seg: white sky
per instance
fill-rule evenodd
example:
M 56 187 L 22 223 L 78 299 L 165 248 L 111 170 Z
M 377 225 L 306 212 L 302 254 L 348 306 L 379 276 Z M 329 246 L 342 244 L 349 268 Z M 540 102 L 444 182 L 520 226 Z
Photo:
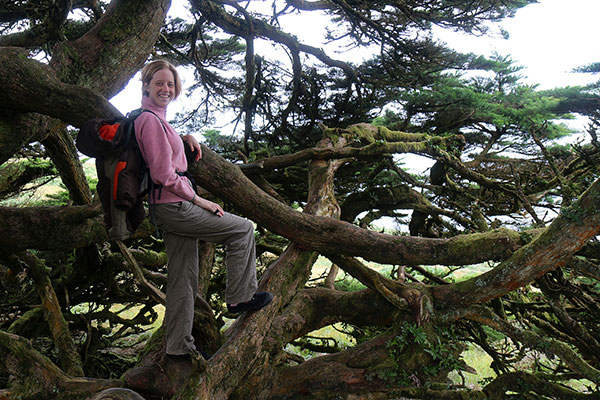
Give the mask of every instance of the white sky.
M 598 43 L 600 36 L 600 24 L 596 21 L 600 15 L 600 0 L 539 0 L 538 4 L 529 5 L 517 11 L 516 16 L 505 20 L 500 24 L 510 35 L 509 39 L 481 37 L 468 37 L 456 34 L 448 34 L 443 37 L 449 45 L 459 51 L 488 55 L 495 51 L 503 55 L 509 55 L 519 65 L 526 67 L 521 73 L 528 77 L 527 83 L 538 84 L 540 89 L 547 89 L 555 87 L 580 85 L 592 82 L 600 78 L 589 74 L 569 73 L 574 68 L 594 62 L 600 62 L 600 47 Z
M 517 65 L 527 67 L 520 73 L 527 77 L 526 82 L 532 84 L 538 84 L 540 89 L 545 89 L 562 86 L 582 85 L 600 79 L 600 75 L 583 74 L 569 72 L 574 68 L 594 62 L 600 62 L 600 24 L 596 21 L 600 14 L 600 0 L 539 0 L 538 4 L 529 5 L 519 10 L 514 18 L 506 19 L 500 24 L 510 35 L 508 40 L 503 39 L 497 34 L 490 37 L 475 37 L 449 32 L 442 34 L 443 40 L 458 51 L 474 53 L 489 56 L 495 51 L 502 55 L 510 55 Z M 300 19 L 295 23 L 286 22 L 285 29 L 297 35 L 302 42 L 318 47 L 323 45 L 320 40 L 323 35 L 314 27 L 315 15 L 308 18 Z M 110 100 L 123 113 L 140 106 L 140 91 L 139 76 L 135 76 L 125 90 Z M 169 15 L 186 14 L 185 8 L 188 2 L 184 0 L 174 0 Z M 256 44 L 257 52 L 271 47 L 269 43 Z M 182 100 L 168 109 L 182 108 Z M 264 6 L 270 5 L 272 1 L 261 1 Z M 185 87 L 191 82 L 184 82 Z

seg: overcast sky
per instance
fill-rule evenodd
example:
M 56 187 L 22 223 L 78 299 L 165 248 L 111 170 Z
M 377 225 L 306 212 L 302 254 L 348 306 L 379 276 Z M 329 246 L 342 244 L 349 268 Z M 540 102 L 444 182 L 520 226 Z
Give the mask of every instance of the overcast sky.
M 596 22 L 600 14 L 600 0 L 539 0 L 538 4 L 529 5 L 519 10 L 514 18 L 507 19 L 500 24 L 510 35 L 508 41 L 495 34 L 490 37 L 474 37 L 466 35 L 446 33 L 442 35 L 443 40 L 458 51 L 475 53 L 490 56 L 494 50 L 502 55 L 510 55 L 517 64 L 527 68 L 521 72 L 530 84 L 538 84 L 540 89 L 564 86 L 582 85 L 600 79 L 600 75 L 583 74 L 569 72 L 574 68 L 594 62 L 600 62 L 600 24 Z M 139 106 L 140 90 L 139 77 L 135 76 L 131 82 L 130 87 L 111 100 L 124 113 Z M 307 30 L 307 26 L 314 26 L 314 14 L 312 22 L 295 18 L 296 23 L 285 22 L 285 29 L 294 33 L 308 44 L 319 47 L 323 44 L 318 41 L 322 35 L 310 36 L 318 30 L 312 28 Z M 186 15 L 185 7 L 188 2 L 183 0 L 174 0 L 169 15 Z M 271 5 L 271 0 L 260 2 L 265 5 Z M 257 42 L 257 52 L 262 48 Z M 268 42 L 261 46 L 272 46 Z M 183 82 L 187 86 L 191 82 Z
M 527 68 L 521 73 L 527 76 L 527 83 L 538 84 L 541 90 L 561 86 L 570 86 L 586 84 L 598 80 L 600 76 L 569 72 L 574 68 L 596 62 L 600 62 L 600 25 L 597 20 L 600 15 L 600 0 L 539 0 L 538 4 L 529 5 L 517 11 L 516 16 L 505 20 L 499 24 L 511 35 L 507 41 L 498 37 L 469 37 L 457 34 L 444 34 L 444 39 L 452 47 L 459 51 L 488 55 L 495 51 L 503 55 L 509 55 L 520 65 Z

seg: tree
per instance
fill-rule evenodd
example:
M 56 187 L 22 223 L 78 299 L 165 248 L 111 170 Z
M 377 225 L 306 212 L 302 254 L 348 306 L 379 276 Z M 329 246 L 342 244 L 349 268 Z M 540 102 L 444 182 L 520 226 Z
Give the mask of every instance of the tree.
M 114 0 L 110 4 L 100 1 L 0 2 L 0 73 L 6 94 L 0 104 L 3 197 L 19 191 L 32 179 L 57 173 L 69 194 L 68 204 L 0 207 L 3 223 L 0 238 L 0 349 L 0 395 L 9 398 L 254 398 L 258 399 L 409 398 L 422 399 L 597 398 L 600 381 L 598 233 L 600 229 L 597 139 L 592 125 L 590 144 L 558 145 L 554 141 L 571 133 L 556 121 L 575 112 L 595 116 L 598 98 L 593 88 L 571 88 L 545 92 L 520 84 L 519 70 L 507 56 L 487 58 L 454 52 L 429 34 L 432 24 L 475 33 L 533 1 L 378 2 L 276 1 L 265 11 L 260 3 L 223 0 L 189 1 L 194 20 L 165 19 L 170 1 Z M 225 110 L 237 117 L 240 135 L 232 136 L 208 129 L 202 160 L 190 169 L 204 192 L 257 223 L 262 264 L 260 286 L 275 293 L 273 304 L 259 312 L 240 316 L 224 330 L 227 314 L 222 301 L 224 282 L 221 250 L 203 242 L 194 337 L 199 347 L 212 355 L 208 360 L 196 356 L 191 367 L 184 362 L 165 363 L 162 327 L 146 337 L 142 330 L 158 318 L 155 306 L 163 302 L 166 262 L 164 247 L 147 223 L 127 245 L 108 243 L 100 210 L 72 141 L 78 125 L 93 117 L 119 114 L 106 99 L 119 92 L 148 57 L 167 57 L 195 74 L 193 113 L 176 116 L 184 131 L 195 132 Z M 374 54 L 360 63 L 348 61 L 286 32 L 286 17 L 297 14 L 329 18 L 328 40 Z M 495 376 L 475 388 L 448 381 L 449 375 L 472 371 L 459 355 L 472 342 L 490 356 Z M 312 332 L 332 324 L 352 340 L 349 347 L 313 338 Z M 331 261 L 328 279 L 311 280 L 318 258 Z M 412 155 L 415 165 L 427 160 L 426 173 L 403 168 L 401 155 Z M 256 54 L 258 40 L 273 42 L 284 53 Z M 385 216 L 400 229 L 383 232 L 374 222 Z M 135 358 L 115 348 L 136 339 Z M 290 346 L 316 352 L 309 360 L 289 351 Z M 455 278 L 475 264 L 481 267 L 471 278 Z M 31 173 L 39 158 L 46 161 L 40 174 Z M 135 309 L 132 319 L 121 318 L 122 308 Z M 359 283 L 359 290 L 348 290 L 348 275 Z M 393 266 L 388 274 L 373 266 L 377 264 Z

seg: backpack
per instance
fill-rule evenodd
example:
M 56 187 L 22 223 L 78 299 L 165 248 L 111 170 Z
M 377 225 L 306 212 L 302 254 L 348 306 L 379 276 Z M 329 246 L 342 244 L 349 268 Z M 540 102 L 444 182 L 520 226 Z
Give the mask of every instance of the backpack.
M 128 113 L 126 117 L 119 117 L 108 119 L 92 119 L 83 124 L 76 138 L 76 146 L 80 152 L 95 159 L 98 178 L 97 189 L 102 205 L 105 224 L 107 228 L 108 235 L 111 240 L 124 240 L 130 237 L 145 218 L 145 210 L 143 204 L 143 198 L 151 190 L 152 182 L 147 165 L 142 156 L 135 136 L 134 121 L 142 112 L 153 112 L 145 109 L 137 109 Z

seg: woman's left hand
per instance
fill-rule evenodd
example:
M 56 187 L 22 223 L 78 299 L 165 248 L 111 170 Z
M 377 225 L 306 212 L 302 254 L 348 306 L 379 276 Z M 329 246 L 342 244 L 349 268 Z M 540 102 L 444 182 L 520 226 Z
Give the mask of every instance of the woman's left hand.
M 197 161 L 202 157 L 202 153 L 201 148 L 199 143 L 193 135 L 189 134 L 188 135 L 184 135 L 183 138 L 184 142 L 186 142 L 192 152 L 195 150 L 197 151 L 195 161 Z

